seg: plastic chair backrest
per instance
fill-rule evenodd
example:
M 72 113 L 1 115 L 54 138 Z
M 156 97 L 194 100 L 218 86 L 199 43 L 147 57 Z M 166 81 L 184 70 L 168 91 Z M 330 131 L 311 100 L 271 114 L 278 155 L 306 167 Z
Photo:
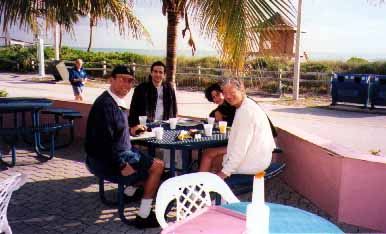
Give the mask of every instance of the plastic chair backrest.
M 239 202 L 239 200 L 233 193 L 223 180 L 215 174 L 207 172 L 200 172 L 196 173 L 188 174 L 171 178 L 162 183 L 157 194 L 155 210 L 157 219 L 162 228 L 166 228 L 168 225 L 165 220 L 164 215 L 168 205 L 171 201 L 176 200 L 177 210 L 176 217 L 177 215 L 177 222 L 182 220 L 199 210 L 207 206 L 211 206 L 211 201 L 210 192 L 214 192 L 220 194 L 221 196 L 226 202 L 231 203 Z
M 8 223 L 7 214 L 7 210 L 10 199 L 13 192 L 14 191 L 18 189 L 23 185 L 25 184 L 26 180 L 26 176 L 25 174 L 17 173 L 4 180 L 0 182 L 0 233 L 4 232 L 7 234 L 13 233 L 12 232 Z

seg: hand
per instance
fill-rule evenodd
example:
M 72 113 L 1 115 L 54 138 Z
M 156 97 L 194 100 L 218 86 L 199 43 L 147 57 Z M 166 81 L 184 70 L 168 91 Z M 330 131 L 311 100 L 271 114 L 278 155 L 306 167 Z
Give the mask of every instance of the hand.
M 144 131 L 142 132 L 146 131 L 147 127 L 143 125 L 139 125 L 141 124 L 135 126 L 131 128 L 130 129 L 130 133 L 132 136 L 136 136 L 137 135 L 136 131 L 137 133 L 137 130 Z
M 228 177 L 226 174 L 221 171 L 216 174 L 216 175 L 220 177 L 220 178 L 224 180 L 224 179 Z
M 121 171 L 121 175 L 126 176 L 128 176 L 135 173 L 136 171 L 130 164 L 126 163 L 126 165 Z

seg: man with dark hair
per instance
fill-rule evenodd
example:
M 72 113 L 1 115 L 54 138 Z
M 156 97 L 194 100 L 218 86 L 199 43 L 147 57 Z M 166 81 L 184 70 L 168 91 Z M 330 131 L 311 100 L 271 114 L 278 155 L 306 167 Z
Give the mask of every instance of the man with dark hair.
M 125 108 L 124 98 L 129 92 L 135 79 L 133 70 L 124 66 L 116 66 L 112 72 L 110 88 L 99 96 L 94 103 L 90 111 L 88 118 L 85 145 L 87 156 L 86 162 L 91 171 L 97 175 L 114 176 L 119 177 L 128 183 L 139 182 L 144 182 L 144 192 L 135 222 L 137 228 L 157 227 L 158 225 L 154 212 L 151 211 L 152 202 L 160 181 L 164 166 L 162 161 L 151 157 L 133 148 L 130 142 L 130 138 L 127 111 Z
M 130 106 L 129 123 L 132 135 L 139 129 L 143 130 L 144 126 L 139 125 L 139 116 L 147 116 L 148 121 L 161 120 L 167 120 L 170 118 L 176 117 L 177 113 L 177 105 L 175 91 L 171 84 L 168 82 L 164 82 L 166 66 L 160 61 L 154 62 L 151 67 L 151 74 L 148 81 L 141 84 L 135 88 Z
M 230 126 L 232 125 L 236 110 L 236 108 L 230 105 L 224 98 L 224 96 L 221 88 L 219 84 L 215 83 L 207 87 L 205 91 L 205 95 L 208 101 L 213 102 L 218 105 L 217 108 L 212 111 L 209 115 L 210 117 L 214 117 L 216 121 L 227 121 L 227 125 Z
M 83 98 L 84 84 L 87 80 L 87 75 L 83 68 L 83 63 L 82 59 L 76 59 L 74 67 L 69 71 L 69 80 L 71 84 L 75 98 L 76 101 L 83 101 Z

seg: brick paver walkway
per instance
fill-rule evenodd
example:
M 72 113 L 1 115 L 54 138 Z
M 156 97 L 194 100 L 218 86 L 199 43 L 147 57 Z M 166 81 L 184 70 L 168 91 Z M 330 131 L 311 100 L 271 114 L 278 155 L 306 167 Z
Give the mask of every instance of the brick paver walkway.
M 82 143 L 78 142 L 65 149 L 58 150 L 54 159 L 47 161 L 37 159 L 28 147 L 19 147 L 17 151 L 17 166 L 10 169 L 1 164 L 0 169 L 0 180 L 15 171 L 28 174 L 28 182 L 13 194 L 8 211 L 8 216 L 11 227 L 15 234 L 23 233 L 140 233 L 147 234 L 160 232 L 159 228 L 144 230 L 140 230 L 122 223 L 119 219 L 117 210 L 103 205 L 99 199 L 96 178 L 89 173 L 84 165 L 84 155 Z M 309 201 L 294 191 L 277 177 L 266 184 L 266 193 L 267 201 L 294 206 L 311 212 L 326 218 L 335 223 L 327 214 L 319 209 Z M 345 232 L 370 232 L 370 230 L 360 229 L 350 225 L 338 224 Z M 127 204 L 126 214 L 133 217 L 139 204 Z M 111 186 L 106 195 L 112 196 L 115 189 Z M 240 199 L 248 199 L 251 194 L 247 194 Z M 6 155 L 5 160 L 10 160 L 9 155 Z

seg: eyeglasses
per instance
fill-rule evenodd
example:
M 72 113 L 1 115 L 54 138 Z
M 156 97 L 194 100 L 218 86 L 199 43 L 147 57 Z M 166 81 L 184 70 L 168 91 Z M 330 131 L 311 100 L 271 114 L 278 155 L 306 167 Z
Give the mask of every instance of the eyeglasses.
M 136 84 L 136 80 L 131 77 L 131 76 L 124 75 L 120 75 L 116 77 L 119 78 L 125 83 L 134 85 Z

